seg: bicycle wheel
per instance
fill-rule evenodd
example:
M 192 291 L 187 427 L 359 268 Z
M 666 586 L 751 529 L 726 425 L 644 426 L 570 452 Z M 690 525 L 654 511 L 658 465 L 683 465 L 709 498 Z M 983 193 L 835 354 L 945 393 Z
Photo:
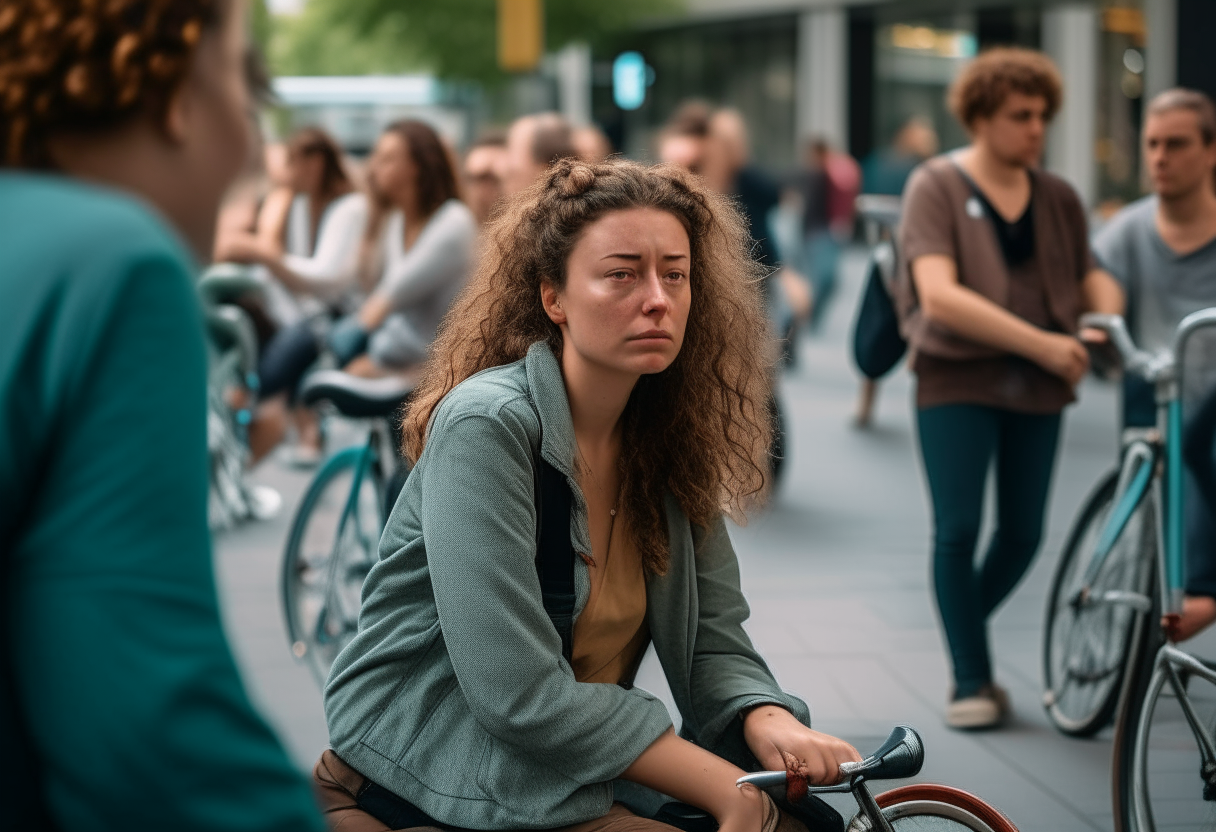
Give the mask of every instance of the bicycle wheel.
M 1115 505 L 1119 471 L 1115 469 L 1102 480 L 1080 511 L 1060 558 L 1048 597 L 1043 640 L 1044 704 L 1051 722 L 1063 733 L 1075 736 L 1090 736 L 1108 725 L 1114 715 L 1135 624 L 1142 614 L 1128 602 L 1128 594 L 1147 595 L 1156 551 L 1155 498 L 1151 490 L 1140 502 L 1103 563 L 1084 601 L 1078 597 L 1092 556 Z
M 897 788 L 876 796 L 875 801 L 895 832 L 1018 832 L 1017 827 L 1001 812 L 977 796 L 957 788 L 933 784 L 915 784 Z M 869 820 L 859 814 L 850 822 L 847 832 L 871 832 Z
M 310 486 L 296 514 L 285 551 L 282 572 L 283 607 L 292 654 L 306 662 L 323 687 L 334 658 L 356 633 L 363 581 L 377 558 L 377 549 L 384 522 L 384 480 L 378 460 L 363 447 L 345 449 L 327 462 Z
M 1216 674 L 1176 647 L 1166 645 L 1153 652 L 1151 663 L 1143 663 L 1141 672 L 1152 670 L 1142 696 L 1128 706 L 1136 715 L 1122 724 L 1123 742 L 1117 745 L 1116 771 L 1117 809 L 1122 815 L 1119 828 L 1127 832 L 1154 832 L 1158 830 L 1210 830 L 1216 828 L 1216 760 L 1213 756 L 1216 727 Z

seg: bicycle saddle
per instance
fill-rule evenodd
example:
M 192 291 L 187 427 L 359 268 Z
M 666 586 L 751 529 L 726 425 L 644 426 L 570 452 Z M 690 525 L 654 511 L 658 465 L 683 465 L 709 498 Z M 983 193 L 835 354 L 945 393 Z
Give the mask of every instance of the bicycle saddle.
M 337 370 L 322 370 L 311 373 L 304 381 L 300 393 L 300 400 L 305 405 L 313 405 L 325 400 L 334 405 L 343 415 L 354 418 L 387 417 L 399 408 L 415 387 L 413 380 L 394 376 L 370 379 L 356 376 Z

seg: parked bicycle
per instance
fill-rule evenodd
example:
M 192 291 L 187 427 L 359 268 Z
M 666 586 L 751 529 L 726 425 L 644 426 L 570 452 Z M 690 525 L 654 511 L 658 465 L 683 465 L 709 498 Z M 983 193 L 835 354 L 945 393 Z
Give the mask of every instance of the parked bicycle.
M 1172 349 L 1155 355 L 1136 348 L 1120 316 L 1084 315 L 1081 325 L 1105 331 L 1128 372 L 1138 373 L 1154 385 L 1159 416 L 1156 429 L 1126 431 L 1119 469 L 1105 477 L 1081 511 L 1060 562 L 1049 600 L 1044 653 L 1047 709 L 1054 723 L 1068 734 L 1092 734 L 1108 723 L 1118 707 L 1113 754 L 1114 812 L 1119 832 L 1151 832 L 1157 829 L 1211 829 L 1216 827 L 1216 675 L 1205 663 L 1166 641 L 1167 630 L 1177 622 L 1184 590 L 1182 382 L 1187 343 L 1196 331 L 1216 325 L 1216 308 L 1189 315 L 1176 330 Z
M 1216 326 L 1216 309 L 1206 309 L 1187 316 L 1176 330 L 1172 351 L 1154 356 L 1136 349 L 1119 318 L 1084 321 L 1109 332 L 1126 366 L 1143 368 L 1144 375 L 1155 384 L 1160 439 L 1151 467 L 1153 502 L 1162 508 L 1155 515 L 1152 556 L 1147 578 L 1149 590 L 1131 603 L 1141 623 L 1133 628 L 1113 747 L 1115 829 L 1119 832 L 1153 832 L 1158 829 L 1216 829 L 1216 673 L 1209 664 L 1168 641 L 1178 621 L 1184 592 L 1185 556 L 1183 515 L 1182 396 L 1188 342 L 1197 331 Z
M 291 652 L 306 664 L 323 687 L 334 658 L 356 633 L 363 581 L 376 561 L 379 541 L 388 515 L 408 471 L 397 450 L 391 417 L 401 408 L 412 390 L 412 382 L 398 377 L 364 379 L 334 369 L 313 372 L 301 387 L 300 400 L 304 406 L 327 404 L 344 417 L 366 421 L 367 441 L 335 453 L 324 463 L 309 486 L 293 519 L 283 558 L 281 584 L 283 607 Z
M 247 431 L 253 416 L 251 407 L 258 390 L 257 360 L 258 346 L 254 326 L 247 313 L 233 301 L 262 287 L 250 268 L 232 264 L 218 264 L 206 270 L 200 278 L 198 288 L 203 306 L 208 338 L 208 368 L 207 423 L 210 466 L 209 522 L 213 530 L 226 529 L 245 519 L 264 519 L 277 514 L 282 500 L 274 489 L 250 484 L 246 477 L 249 454 Z
M 915 730 L 907 726 L 897 726 L 878 749 L 859 763 L 845 763 L 840 766 L 843 782 L 830 786 L 813 786 L 806 789 L 806 794 L 851 793 L 858 805 L 858 811 L 847 826 L 847 832 L 951 832 L 966 830 L 973 832 L 1017 832 L 1016 826 L 997 809 L 973 794 L 953 787 L 934 784 L 911 784 L 873 796 L 867 785 L 873 781 L 911 778 L 920 772 L 924 758 L 923 742 Z M 790 786 L 786 771 L 765 771 L 747 775 L 737 780 L 737 785 L 751 784 L 773 792 L 774 797 L 800 798 L 797 794 L 786 794 Z

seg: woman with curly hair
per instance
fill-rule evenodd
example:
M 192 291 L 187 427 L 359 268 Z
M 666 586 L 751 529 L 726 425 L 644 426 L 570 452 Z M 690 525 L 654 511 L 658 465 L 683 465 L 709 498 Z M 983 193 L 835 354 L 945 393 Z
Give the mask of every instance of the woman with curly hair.
M 733 785 L 746 767 L 795 768 L 815 782 L 835 781 L 839 762 L 860 759 L 848 744 L 810 729 L 806 704 L 781 690 L 741 627 L 748 614 L 723 513 L 737 513 L 765 486 L 767 331 L 758 293 L 759 266 L 748 257 L 746 227 L 730 204 L 675 167 L 646 168 L 630 163 L 590 164 L 564 160 L 505 209 L 488 230 L 487 250 L 471 284 L 444 322 L 404 427 L 406 448 L 416 464 L 392 513 L 364 591 L 359 633 L 337 659 L 325 693 L 331 743 L 313 773 L 334 828 L 367 830 L 427 826 L 667 830 L 649 817 L 648 797 L 662 793 L 711 813 L 725 832 L 768 832 L 793 820 L 761 792 Z M 653 643 L 684 721 L 678 737 L 661 700 L 631 685 L 643 654 Z M 544 597 L 561 583 L 538 574 L 556 563 L 568 567 L 570 610 Z M 614 802 L 614 783 L 634 790 L 628 806 Z
M 249 98 L 245 81 L 244 5 L 237 0 L 7 0 L 0 8 L 0 376 L 0 608 L 0 745 L 6 758 L 0 793 L 13 829 L 307 830 L 324 828 L 306 786 L 245 694 L 220 624 L 207 523 L 206 363 L 202 317 L 194 292 L 192 255 L 208 251 L 220 199 L 247 154 Z

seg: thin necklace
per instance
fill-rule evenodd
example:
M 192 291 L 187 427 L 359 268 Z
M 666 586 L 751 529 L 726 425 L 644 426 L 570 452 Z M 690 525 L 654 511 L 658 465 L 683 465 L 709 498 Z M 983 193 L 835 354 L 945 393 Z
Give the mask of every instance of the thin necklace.
M 607 543 L 604 554 L 604 563 L 606 563 L 610 552 L 613 533 L 620 500 L 620 489 L 618 485 L 618 489 L 614 504 L 610 509 L 610 517 Z M 586 471 L 590 477 L 598 493 L 602 496 L 604 492 L 602 485 L 594 473 L 591 467 L 580 450 L 579 456 L 581 465 Z M 594 558 L 591 558 L 591 562 L 594 563 Z

